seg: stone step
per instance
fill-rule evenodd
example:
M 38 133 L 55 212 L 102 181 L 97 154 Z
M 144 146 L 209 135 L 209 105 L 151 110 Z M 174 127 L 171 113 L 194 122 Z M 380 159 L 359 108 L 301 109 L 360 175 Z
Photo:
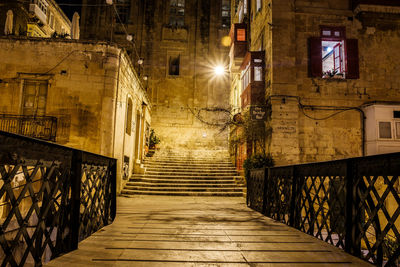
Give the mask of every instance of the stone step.
M 176 173 L 184 172 L 188 172 L 207 173 L 221 173 L 225 172 L 234 173 L 239 173 L 233 168 L 229 168 L 224 169 L 218 168 L 209 169 L 195 168 L 189 168 L 191 167 L 183 168 L 162 168 L 145 167 L 146 172 L 178 172 Z
M 125 188 L 122 192 L 125 196 L 134 195 L 155 195 L 176 196 L 207 196 L 214 197 L 212 196 L 228 197 L 241 197 L 243 196 L 243 192 L 176 192 L 170 191 L 172 192 L 166 191 L 151 191 L 131 190 L 125 190 Z
M 215 169 L 224 168 L 233 168 L 234 166 L 232 164 L 228 165 L 212 164 L 214 163 L 206 164 L 180 164 L 166 163 L 160 164 L 162 163 L 151 164 L 147 163 L 143 165 L 145 166 L 143 167 L 153 167 L 158 168 L 163 167 L 176 168 L 174 167 L 195 168 Z
M 185 176 L 179 175 L 158 175 L 140 174 L 135 174 L 137 175 L 133 175 L 132 178 L 140 179 L 141 178 L 155 178 L 170 179 L 174 180 L 175 179 L 191 179 L 198 180 L 196 179 L 203 180 L 234 180 L 235 178 L 233 177 L 236 177 L 231 175 L 229 176 L 220 176 L 222 175 L 214 176 L 208 176 L 202 175 L 204 176 L 186 175 Z
M 242 184 L 236 184 L 235 182 L 225 183 L 182 183 L 178 182 L 170 183 L 152 183 L 144 182 L 140 181 L 142 182 L 129 182 L 126 184 L 126 188 L 135 187 L 209 187 L 213 188 L 213 187 L 217 188 L 222 187 L 236 187 L 236 186 L 240 187 L 244 187 L 244 185 Z
M 167 160 L 186 160 L 201 161 L 212 160 L 225 161 L 229 161 L 229 157 L 216 157 L 212 156 L 208 157 L 200 157 L 182 156 L 166 156 L 158 155 L 160 156 L 155 155 L 152 157 L 147 157 L 143 159 L 148 160 L 160 160 L 158 159 Z
M 209 161 L 197 161 L 199 162 L 191 161 L 163 161 L 159 160 L 161 161 L 143 161 L 144 164 L 165 164 L 184 165 L 198 165 L 202 166 L 210 164 L 212 165 L 231 166 L 232 166 L 232 164 L 231 162 L 227 162 Z
M 206 191 L 209 192 L 223 192 L 227 191 L 234 192 L 243 192 L 243 188 L 239 187 L 231 187 L 217 188 L 206 186 L 208 187 L 189 187 L 191 186 L 185 187 L 174 187 L 176 186 L 168 187 L 147 186 L 128 186 L 127 189 L 135 190 L 150 191 L 187 191 L 187 192 L 191 191 L 202 192 Z
M 246 190 L 245 186 L 241 179 L 238 179 L 238 174 L 235 168 L 227 156 L 217 157 L 216 155 L 195 157 L 190 153 L 177 153 L 175 154 L 170 153 L 166 154 L 155 154 L 152 158 L 147 158 L 143 161 L 145 169 L 145 174 L 135 174 L 130 178 L 122 192 L 125 195 L 139 194 L 154 195 L 196 196 L 243 196 Z
M 238 174 L 235 172 L 198 172 L 194 171 L 190 172 L 186 171 L 178 171 L 174 172 L 168 171 L 150 171 L 146 170 L 146 175 L 166 175 L 183 176 L 187 175 L 192 176 L 234 176 Z
M 239 182 L 233 179 L 222 179 L 224 180 L 216 179 L 210 179 L 206 180 L 202 179 L 172 179 L 152 178 L 143 178 L 137 179 L 131 178 L 128 183 L 136 183 L 140 182 L 151 183 L 155 183 L 159 184 L 166 183 L 170 184 L 171 182 L 175 183 L 184 184 L 182 183 L 201 184 L 232 184 L 230 183 L 237 184 L 244 184 L 241 182 Z

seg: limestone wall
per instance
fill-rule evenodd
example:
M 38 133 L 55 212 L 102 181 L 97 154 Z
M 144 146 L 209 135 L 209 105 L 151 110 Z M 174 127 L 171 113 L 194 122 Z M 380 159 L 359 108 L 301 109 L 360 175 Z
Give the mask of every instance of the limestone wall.
M 400 18 L 399 14 L 360 13 L 356 14 L 349 10 L 349 2 L 344 0 L 338 1 L 300 1 L 285 0 L 272 2 L 272 64 L 271 89 L 267 87 L 266 94 L 272 96 L 272 114 L 270 123 L 273 129 L 270 150 L 278 164 L 282 164 L 328 160 L 362 155 L 363 140 L 362 115 L 356 108 L 341 112 L 342 107 L 361 107 L 365 103 L 372 101 L 400 101 L 400 68 L 396 61 L 400 54 L 397 48 L 400 44 Z M 309 47 L 308 38 L 313 37 L 320 37 L 320 25 L 337 26 L 344 26 L 346 30 L 346 38 L 358 39 L 360 79 L 326 79 L 309 77 Z M 315 108 L 301 109 L 299 103 L 316 106 Z M 320 110 L 326 106 L 329 110 Z
M 129 166 L 128 175 L 132 174 L 136 160 L 134 151 L 136 134 L 140 135 L 142 145 L 144 141 L 144 131 L 136 132 L 136 113 L 150 112 L 151 106 L 127 55 L 117 47 L 105 44 L 87 43 L 71 41 L 60 41 L 41 39 L 0 39 L 0 90 L 1 94 L 0 103 L 0 113 L 17 115 L 23 114 L 24 92 L 24 81 L 48 81 L 45 115 L 57 117 L 57 135 L 56 142 L 71 147 L 111 157 L 118 158 L 118 191 L 123 185 L 124 156 L 129 157 Z M 126 129 L 128 110 L 126 105 L 129 98 L 132 102 L 131 132 L 127 133 Z M 150 119 L 147 114 L 139 123 L 150 123 Z M 145 147 L 140 147 L 140 156 Z

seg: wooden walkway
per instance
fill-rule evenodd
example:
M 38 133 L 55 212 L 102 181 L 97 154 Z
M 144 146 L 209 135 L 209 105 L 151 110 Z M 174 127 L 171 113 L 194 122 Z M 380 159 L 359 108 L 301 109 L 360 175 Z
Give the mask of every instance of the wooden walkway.
M 118 214 L 114 223 L 98 232 L 94 235 L 80 243 L 78 250 L 51 261 L 45 266 L 180 266 L 372 266 L 367 263 L 349 255 L 338 249 L 317 239 L 265 217 L 258 213 L 246 207 L 244 198 L 183 197 L 140 196 L 131 198 L 119 197 L 118 202 Z

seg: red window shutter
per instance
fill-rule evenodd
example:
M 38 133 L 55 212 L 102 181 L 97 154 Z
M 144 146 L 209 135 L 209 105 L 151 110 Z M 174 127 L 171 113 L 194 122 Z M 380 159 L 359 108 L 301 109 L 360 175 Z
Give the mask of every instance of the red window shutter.
M 321 38 L 314 38 L 314 37 L 309 39 L 310 48 L 309 52 L 310 54 L 310 62 L 309 67 L 310 69 L 309 73 L 311 77 L 322 77 L 322 51 Z
M 356 39 L 348 39 L 346 40 L 347 60 L 347 73 L 346 78 L 351 79 L 359 79 L 359 67 L 358 46 L 358 40 Z

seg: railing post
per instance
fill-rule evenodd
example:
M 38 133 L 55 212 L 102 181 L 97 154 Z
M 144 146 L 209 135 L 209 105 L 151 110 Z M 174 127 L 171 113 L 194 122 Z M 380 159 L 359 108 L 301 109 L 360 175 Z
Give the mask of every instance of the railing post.
M 292 227 L 296 227 L 296 222 L 299 221 L 295 219 L 297 212 L 295 212 L 296 208 L 297 190 L 297 181 L 296 170 L 296 166 L 292 166 L 291 169 L 292 183 L 291 196 L 290 205 L 289 224 Z
M 113 160 L 111 160 L 110 163 L 110 181 L 111 193 L 112 191 L 110 198 L 111 204 L 111 208 L 109 218 L 111 218 L 111 222 L 112 221 L 115 219 L 116 215 L 116 184 L 117 166 L 117 162 Z
M 78 248 L 79 238 L 80 218 L 81 188 L 82 166 L 83 151 L 74 150 L 72 155 L 71 174 L 71 191 L 72 195 L 71 222 L 72 223 L 71 228 L 71 249 L 74 250 Z
M 345 251 L 353 255 L 357 256 L 361 256 L 361 244 L 355 240 L 359 236 L 358 226 L 357 224 L 360 218 L 356 215 L 358 214 L 357 209 L 359 202 L 356 191 L 355 184 L 357 178 L 355 174 L 356 174 L 355 161 L 349 158 L 346 162 L 346 175 L 345 179 L 346 187 L 346 200 L 345 223 L 346 227 L 345 234 Z
M 264 170 L 264 174 L 263 195 L 262 199 L 263 198 L 262 212 L 261 213 L 265 215 L 266 213 L 267 199 L 266 199 L 268 187 L 268 183 L 270 180 L 270 169 L 269 167 L 265 167 Z

